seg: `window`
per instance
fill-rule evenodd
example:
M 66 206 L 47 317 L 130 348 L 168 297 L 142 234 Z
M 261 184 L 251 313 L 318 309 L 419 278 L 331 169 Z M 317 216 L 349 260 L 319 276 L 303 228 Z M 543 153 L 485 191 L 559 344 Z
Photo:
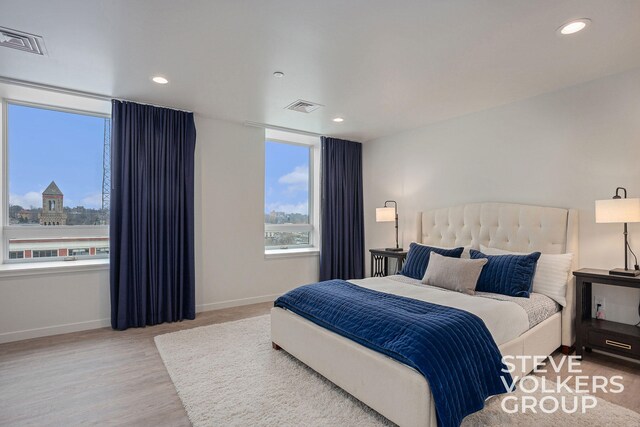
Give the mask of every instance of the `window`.
M 33 258 L 40 258 L 57 257 L 58 255 L 58 251 L 56 250 L 33 250 L 32 253 Z
M 266 250 L 276 250 L 317 247 L 317 227 L 314 220 L 318 217 L 316 197 L 318 193 L 316 189 L 318 183 L 314 173 L 318 170 L 318 163 L 319 138 L 287 132 L 267 130 L 265 148 L 265 169 L 264 244 Z
M 88 248 L 73 248 L 68 250 L 68 255 L 71 256 L 78 256 L 89 255 L 90 253 L 90 249 Z
M 3 106 L 6 110 L 5 119 L 6 133 L 5 148 L 7 155 L 6 167 L 4 171 L 5 207 L 3 239 L 5 251 L 4 262 L 21 262 L 36 261 L 41 258 L 88 257 L 108 257 L 108 233 L 110 189 L 110 118 L 106 115 L 10 101 L 5 101 Z

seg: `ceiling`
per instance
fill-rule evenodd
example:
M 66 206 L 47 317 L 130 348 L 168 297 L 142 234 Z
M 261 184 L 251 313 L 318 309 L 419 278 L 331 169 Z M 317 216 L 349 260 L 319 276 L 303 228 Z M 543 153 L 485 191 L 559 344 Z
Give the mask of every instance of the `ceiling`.
M 253 121 L 364 141 L 536 95 L 640 66 L 640 1 L 632 0 L 394 0 L 204 0 L 198 1 L 152 0 L 139 1 L 33 0 L 28 1 L 0 0 L 0 25 L 44 36 L 48 57 L 0 48 L 0 76 L 8 77 L 189 110 L 205 116 L 241 122 Z M 560 36 L 554 31 L 567 20 L 590 17 L 593 25 L 573 36 Z M 297 98 L 325 105 L 310 115 L 283 109 Z M 150 82 L 151 75 L 164 74 L 171 82 L 162 86 Z M 273 77 L 274 70 L 286 73 L 283 79 Z M 346 119 L 342 124 L 331 121 L 337 115 Z

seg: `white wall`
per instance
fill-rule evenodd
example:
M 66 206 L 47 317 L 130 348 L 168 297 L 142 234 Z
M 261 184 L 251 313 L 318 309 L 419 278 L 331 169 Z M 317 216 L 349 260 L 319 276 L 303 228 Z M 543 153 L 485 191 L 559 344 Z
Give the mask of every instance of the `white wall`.
M 412 131 L 367 142 L 364 147 L 365 234 L 367 248 L 392 245 L 393 238 L 393 223 L 375 223 L 375 209 L 388 199 L 398 200 L 402 243 L 406 248 L 415 237 L 415 216 L 417 211 L 472 202 L 494 201 L 577 208 L 580 215 L 580 266 L 585 267 L 604 268 L 619 267 L 623 264 L 622 224 L 596 224 L 594 220 L 594 200 L 611 198 L 617 186 L 627 187 L 630 197 L 640 197 L 640 70 L 634 70 L 496 108 L 445 121 Z M 605 292 L 607 318 L 627 323 L 638 323 L 639 290 L 608 288 L 604 291 L 598 286 L 595 293 Z M 630 224 L 630 242 L 640 255 L 640 224 Z
M 594 223 L 593 200 L 611 197 L 616 186 L 626 186 L 634 198 L 640 196 L 640 69 L 397 135 L 364 143 L 364 172 L 366 247 L 383 247 L 393 243 L 392 223 L 374 223 L 374 209 L 388 199 L 399 200 L 401 241 L 406 247 L 414 236 L 415 211 L 470 202 L 503 201 L 576 208 L 580 210 L 580 265 L 604 268 L 621 266 L 622 257 L 621 225 Z M 197 302 L 199 311 L 268 300 L 299 284 L 315 281 L 318 277 L 318 257 L 306 257 L 266 260 L 263 253 L 262 216 L 264 177 L 263 130 L 197 116 L 196 212 Z M 0 278 L 0 342 L 109 325 L 109 287 L 107 270 L 37 276 Z M 640 291 L 607 289 L 607 318 L 630 323 L 638 322 L 637 307 Z M 631 243 L 640 253 L 640 224 L 630 224 Z
M 0 278 L 0 343 L 17 340 L 102 327 L 110 326 L 109 283 L 108 269 L 101 270 L 4 277 Z
M 196 252 L 197 260 L 197 300 L 201 310 L 270 300 L 298 285 L 317 281 L 319 276 L 319 256 L 264 259 L 264 130 L 234 123 L 198 117 L 196 123 L 198 135 L 197 144 L 197 171 L 196 192 L 200 195 L 197 210 L 202 215 L 196 222 L 201 224 L 197 236 Z
M 317 255 L 288 258 L 265 259 L 263 243 L 264 151 L 264 130 L 233 123 L 197 116 L 196 185 L 196 299 L 198 311 L 208 310 L 272 300 L 282 293 L 298 285 L 317 281 L 319 274 L 319 259 Z M 17 277 L 0 277 L 0 342 L 4 342 L 106 326 L 110 325 L 109 277 L 107 269 L 102 270 Z

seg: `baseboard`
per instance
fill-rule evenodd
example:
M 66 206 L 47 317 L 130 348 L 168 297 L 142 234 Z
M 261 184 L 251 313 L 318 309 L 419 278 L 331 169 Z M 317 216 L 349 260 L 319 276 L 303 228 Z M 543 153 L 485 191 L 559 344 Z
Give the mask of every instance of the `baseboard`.
M 110 319 L 100 319 L 96 320 L 88 321 L 64 324 L 44 327 L 12 332 L 0 333 L 0 343 L 4 343 L 48 336 L 101 328 L 111 326 Z
M 216 310 L 234 307 L 265 302 L 271 302 L 278 298 L 282 294 L 274 294 L 270 295 L 266 295 L 255 297 L 223 301 L 219 302 L 205 304 L 201 304 L 196 306 L 196 312 L 200 312 Z

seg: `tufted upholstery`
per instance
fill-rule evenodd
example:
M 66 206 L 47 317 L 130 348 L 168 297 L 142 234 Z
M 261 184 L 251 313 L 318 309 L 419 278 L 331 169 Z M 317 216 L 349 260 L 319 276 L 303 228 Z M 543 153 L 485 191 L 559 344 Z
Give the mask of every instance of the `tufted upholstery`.
M 420 233 L 419 242 L 438 246 L 462 246 L 470 244 L 476 249 L 481 244 L 506 250 L 521 252 L 537 251 L 553 254 L 564 253 L 567 239 L 567 209 L 496 203 L 478 203 L 423 212 L 419 223 Z
M 476 249 L 481 245 L 517 252 L 530 252 L 537 251 L 550 254 L 574 253 L 573 269 L 578 266 L 578 247 L 577 240 L 578 230 L 577 211 L 572 209 L 555 208 L 503 203 L 476 203 L 422 212 L 418 212 L 416 242 L 424 244 L 443 247 L 453 247 L 469 245 Z M 572 346 L 574 341 L 573 322 L 575 316 L 574 285 L 571 277 L 567 293 L 567 307 L 563 310 L 562 329 L 562 345 Z

